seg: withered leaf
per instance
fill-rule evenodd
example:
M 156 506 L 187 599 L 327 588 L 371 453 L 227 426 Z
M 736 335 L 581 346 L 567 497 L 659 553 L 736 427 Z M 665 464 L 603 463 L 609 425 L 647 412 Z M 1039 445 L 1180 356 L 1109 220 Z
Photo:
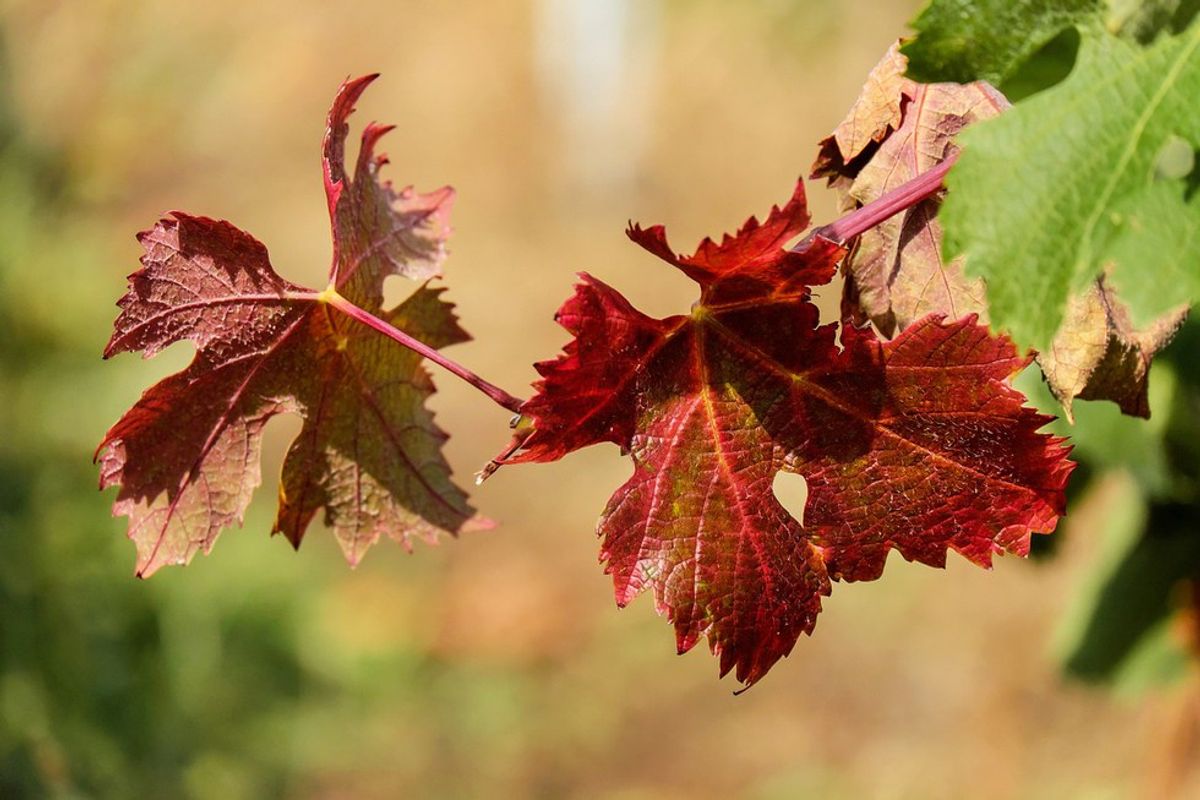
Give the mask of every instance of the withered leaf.
M 1117 403 L 1124 414 L 1149 418 L 1148 382 L 1151 359 L 1169 343 L 1187 318 L 1188 310 L 1186 306 L 1164 316 L 1145 329 L 1136 331 L 1123 304 L 1101 275 L 1087 292 L 1072 297 L 1061 327 L 1049 349 L 1038 354 L 1037 359 L 1049 387 L 1061 404 L 1068 419 L 1073 419 L 1073 401 L 1077 398 L 1085 400 L 1106 399 Z
M 1000 93 L 986 82 L 921 84 L 904 77 L 906 58 L 895 43 L 869 76 L 861 94 L 842 123 L 821 144 L 820 153 L 812 169 L 812 178 L 826 178 L 838 191 L 845 211 L 867 203 L 934 167 L 957 151 L 953 139 L 966 125 L 997 115 L 1010 105 Z M 936 216 L 940 199 L 931 197 L 862 234 L 845 261 L 846 277 L 857 289 L 863 310 L 888 337 L 929 313 L 943 313 L 953 319 L 976 313 L 986 322 L 983 282 L 963 276 L 961 260 L 944 263 L 941 256 L 941 231 Z

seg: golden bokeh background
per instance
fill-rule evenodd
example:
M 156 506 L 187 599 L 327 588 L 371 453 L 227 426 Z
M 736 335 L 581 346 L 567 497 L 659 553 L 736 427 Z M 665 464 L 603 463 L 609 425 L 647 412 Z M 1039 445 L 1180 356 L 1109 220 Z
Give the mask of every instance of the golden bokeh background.
M 1163 744 L 1181 724 L 1177 688 L 1126 698 L 1061 679 L 1054 658 L 1055 628 L 1100 547 L 1096 531 L 1126 484 L 1118 475 L 1072 511 L 1058 559 L 1040 564 L 1003 558 L 989 574 L 954 556 L 944 573 L 894 560 L 880 583 L 836 586 L 815 631 L 757 687 L 737 698 L 703 647 L 677 658 L 671 630 L 646 596 L 620 612 L 597 560 L 596 516 L 630 468 L 614 447 L 595 447 L 556 464 L 507 468 L 473 493 L 475 504 L 502 526 L 410 554 L 383 541 L 351 572 L 327 532 L 314 525 L 300 553 L 267 534 L 282 454 L 299 423 L 279 420 L 268 427 L 263 480 L 243 529 L 226 531 L 211 555 L 138 583 L 122 520 L 111 520 L 87 460 L 105 430 L 149 383 L 179 368 L 191 355 L 181 344 L 150 362 L 127 356 L 99 363 L 117 300 L 140 252 L 133 236 L 171 208 L 228 219 L 264 242 L 285 278 L 319 287 L 331 252 L 318 153 L 327 105 L 344 77 L 379 71 L 351 126 L 374 119 L 399 125 L 384 141 L 396 183 L 458 189 L 446 283 L 473 341 L 450 354 L 513 393 L 527 394 L 534 361 L 552 357 L 567 338 L 551 319 L 581 269 L 597 275 L 655 316 L 687 309 L 694 287 L 624 239 L 626 220 L 666 223 L 680 251 L 786 199 L 875 62 L 916 11 L 916 0 L 493 0 L 357 2 L 20 2 L 3 2 L 5 121 L 16 144 L 4 151 L 1 287 L 9 348 L 0 394 L 5 419 L 0 611 L 0 796 L 256 798 L 513 797 L 648 798 L 1111 798 L 1150 796 L 1181 771 Z M 447 455 L 463 483 L 507 440 L 507 414 L 436 369 L 438 422 L 452 433 Z M 818 223 L 835 215 L 832 193 L 814 184 L 809 193 Z

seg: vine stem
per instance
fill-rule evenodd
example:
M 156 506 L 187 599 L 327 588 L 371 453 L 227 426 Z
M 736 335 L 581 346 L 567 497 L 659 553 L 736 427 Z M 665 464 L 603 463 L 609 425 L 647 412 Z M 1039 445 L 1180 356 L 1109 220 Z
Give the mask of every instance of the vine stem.
M 841 244 L 878 225 L 894 215 L 919 203 L 942 189 L 945 175 L 957 160 L 958 154 L 954 153 L 936 166 L 877 198 L 834 222 L 816 229 L 793 249 L 799 251 L 805 248 L 817 237 Z
M 802 251 L 818 238 L 842 244 L 933 195 L 943 188 L 943 179 L 957 158 L 957 152 L 933 168 L 830 224 L 816 228 L 795 247 L 793 251 Z M 472 371 L 382 319 L 356 305 L 331 286 L 321 292 L 290 292 L 287 296 L 291 299 L 327 303 L 340 312 L 390 338 L 421 356 L 437 364 L 475 388 L 501 407 L 519 414 L 524 401 L 484 379 Z M 487 477 L 500 462 L 494 462 L 480 474 L 480 480 Z M 519 446 L 519 439 L 514 439 L 513 451 Z
M 358 306 L 337 292 L 336 288 L 332 287 L 318 293 L 295 293 L 294 298 L 327 303 L 342 313 L 392 339 L 426 359 L 437 364 L 474 387 L 503 408 L 518 413 L 524 401 L 484 379 L 467 368 L 373 314 Z

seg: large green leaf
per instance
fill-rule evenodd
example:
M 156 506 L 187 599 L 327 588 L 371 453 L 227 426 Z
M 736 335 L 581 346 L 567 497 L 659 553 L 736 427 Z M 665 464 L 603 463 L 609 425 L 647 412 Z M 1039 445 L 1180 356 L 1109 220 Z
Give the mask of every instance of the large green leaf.
M 1014 74 L 1027 59 L 1065 29 L 1098 14 L 1102 6 L 1101 0 L 933 0 L 911 24 L 919 33 L 918 38 L 903 49 L 910 61 L 909 76 L 921 81 L 953 81 L 961 83 L 983 78 L 998 86 Z
M 1200 25 L 1196 22 L 1179 35 L 1160 37 L 1152 46 L 1142 46 L 1095 29 L 1086 30 L 1075 69 L 1064 82 L 1030 98 L 999 118 L 979 125 L 963 134 L 964 154 L 948 177 L 950 192 L 941 213 L 950 254 L 967 253 L 967 271 L 987 279 L 992 323 L 1026 346 L 1046 348 L 1059 327 L 1069 298 L 1111 265 L 1112 283 L 1129 306 L 1135 324 L 1144 324 L 1170 308 L 1200 299 L 1200 206 L 1188 176 L 1180 176 L 1180 153 L 1200 142 Z

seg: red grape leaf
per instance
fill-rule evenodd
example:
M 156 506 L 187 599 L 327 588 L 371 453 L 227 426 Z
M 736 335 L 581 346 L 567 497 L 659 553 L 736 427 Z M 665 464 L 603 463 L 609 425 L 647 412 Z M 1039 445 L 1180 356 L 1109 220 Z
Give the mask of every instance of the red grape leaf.
M 453 483 L 440 447 L 446 438 L 424 403 L 435 387 L 416 354 L 339 313 L 313 293 L 283 279 L 272 269 L 265 246 L 229 223 L 175 212 L 138 237 L 145 250 L 140 271 L 133 273 L 105 355 L 141 350 L 146 358 L 178 340 L 189 339 L 198 350 L 190 366 L 155 385 L 109 430 L 98 450 L 102 487 L 120 486 L 113 513 L 129 517 L 129 535 L 138 548 L 137 573 L 146 577 L 165 564 L 186 563 L 199 550 L 209 551 L 221 530 L 241 520 L 260 475 L 261 435 L 267 420 L 282 412 L 298 413 L 305 422 L 284 463 L 275 527 L 297 547 L 314 515 L 321 509 L 351 564 L 384 533 L 409 547 L 414 536 L 433 541 L 440 531 L 456 532 L 475 519 L 464 492 Z M 330 111 L 323 151 L 325 186 L 334 235 L 330 285 L 344 297 L 436 348 L 468 340 L 440 290 L 423 285 L 398 308 L 383 310 L 382 283 L 391 274 L 422 280 L 438 275 L 445 253 L 452 189 L 423 195 L 379 181 L 378 171 L 388 160 L 373 149 L 386 127 L 367 125 L 353 178 L 345 173 L 346 119 L 374 75 L 343 83 Z
M 820 325 L 808 286 L 830 282 L 843 249 L 817 236 L 798 253 L 783 246 L 809 223 L 800 185 L 789 203 L 760 224 L 754 219 L 719 244 L 706 239 L 693 257 L 675 256 L 661 227 L 629 229 L 631 239 L 688 274 L 701 286 L 700 298 L 689 315 L 656 320 L 638 312 L 618 292 L 586 274 L 556 317 L 574 336 L 559 359 L 538 363 L 537 393 L 522 410 L 533 426 L 508 462 L 553 460 L 588 444 L 614 441 L 633 457 L 633 477 L 612 496 L 601 518 L 602 555 L 622 606 L 652 587 L 658 607 L 674 624 L 680 653 L 706 635 L 725 675 L 731 668 L 746 685 L 757 681 L 812 628 L 831 580 L 871 580 L 881 575 L 889 549 L 918 562 L 942 567 L 949 548 L 986 567 L 995 552 L 1027 553 L 1031 532 L 1051 532 L 1063 510 L 1065 483 L 1072 467 L 1063 440 L 1037 432 L 1050 418 L 1027 407 L 1008 379 L 1027 364 L 1006 338 L 994 337 L 972 317 L 953 322 L 934 315 L 915 322 L 891 342 L 881 342 L 870 330 L 843 325 L 839 349 L 837 324 Z M 803 523 L 791 517 L 773 494 L 773 479 L 781 470 L 803 475 L 809 491 Z
M 903 77 L 908 60 L 894 43 L 869 76 L 861 94 L 835 132 L 821 142 L 821 151 L 813 167 L 812 178 L 824 177 L 838 190 L 845 211 L 863 205 L 925 172 L 958 151 L 952 139 L 968 124 L 995 116 L 1010 106 L 1006 99 L 986 82 L 921 84 Z M 936 217 L 940 199 L 932 196 L 860 235 L 844 266 L 864 311 L 888 337 L 929 313 L 944 313 L 955 319 L 974 312 L 987 321 L 983 281 L 965 277 L 960 258 L 945 264 L 941 256 L 941 229 Z

